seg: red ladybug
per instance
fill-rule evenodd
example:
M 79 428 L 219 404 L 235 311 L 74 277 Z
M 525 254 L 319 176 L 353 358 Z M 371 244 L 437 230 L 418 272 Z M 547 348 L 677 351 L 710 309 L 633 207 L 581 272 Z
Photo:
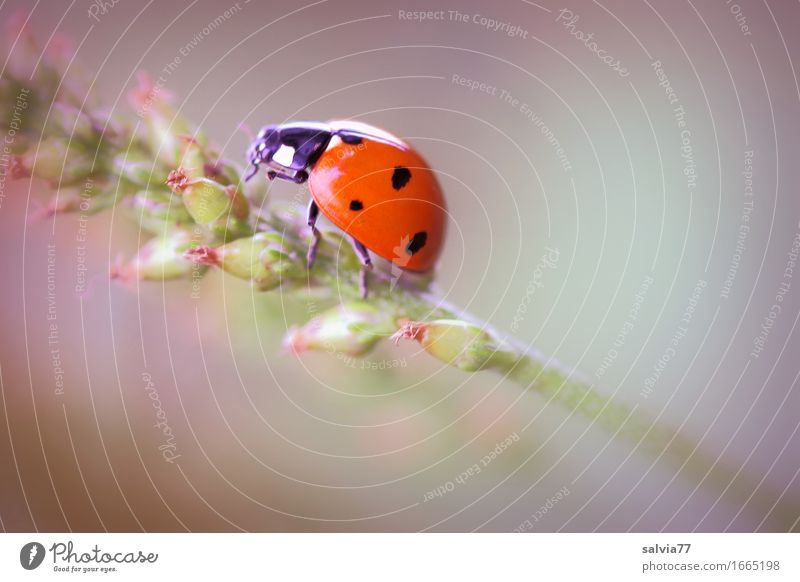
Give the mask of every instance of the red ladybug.
M 362 297 L 367 295 L 366 271 L 372 267 L 369 250 L 407 271 L 428 272 L 434 265 L 442 248 L 446 219 L 446 205 L 441 189 L 431 168 L 412 147 L 385 131 L 363 123 L 344 121 L 326 123 L 302 122 L 265 126 L 248 149 L 248 160 L 252 166 L 245 179 L 249 179 L 257 173 L 259 164 L 266 164 L 269 179 L 279 178 L 300 184 L 308 181 L 312 196 L 308 211 L 308 223 L 314 235 L 307 257 L 309 269 L 313 266 L 320 235 L 315 225 L 320 211 L 334 224 L 349 235 L 362 264 L 360 285 Z

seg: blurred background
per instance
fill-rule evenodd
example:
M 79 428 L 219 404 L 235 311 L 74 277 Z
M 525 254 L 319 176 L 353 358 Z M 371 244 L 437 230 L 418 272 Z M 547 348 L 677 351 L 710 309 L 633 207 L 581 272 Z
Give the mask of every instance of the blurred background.
M 23 17 L 43 46 L 71 37 L 76 51 L 66 77 L 79 69 L 105 107 L 135 119 L 126 98 L 140 70 L 149 70 L 179 109 L 233 159 L 241 159 L 250 139 L 238 127 L 297 120 L 357 119 L 386 129 L 416 146 L 439 174 L 451 215 L 445 250 L 435 277 L 446 299 L 590 377 L 600 390 L 678 430 L 711 459 L 708 477 L 636 450 L 594 426 L 491 372 L 468 374 L 446 366 L 412 345 L 384 343 L 366 357 L 347 360 L 326 353 L 290 354 L 281 345 L 285 331 L 308 319 L 307 306 L 282 292 L 257 293 L 246 283 L 212 271 L 195 290 L 191 281 L 119 285 L 106 276 L 117 255 L 133 256 L 142 236 L 130 217 L 112 209 L 84 222 L 75 214 L 28 221 L 46 193 L 43 182 L 3 180 L 0 195 L 0 464 L 0 524 L 6 531 L 662 531 L 784 531 L 797 528 L 800 517 L 800 402 L 798 352 L 800 209 L 800 92 L 797 79 L 799 4 L 770 0 L 760 3 L 589 2 L 454 2 L 325 0 L 307 3 L 90 1 L 3 2 L 0 20 Z M 271 199 L 293 201 L 298 187 L 275 183 Z M 487 464 L 481 461 L 508 438 L 512 442 Z M 90 290 L 81 296 L 75 287 L 85 275 Z M 10 47 L 4 67 L 15 65 L 13 38 Z M 730 468 L 721 479 L 712 471 L 717 463 Z

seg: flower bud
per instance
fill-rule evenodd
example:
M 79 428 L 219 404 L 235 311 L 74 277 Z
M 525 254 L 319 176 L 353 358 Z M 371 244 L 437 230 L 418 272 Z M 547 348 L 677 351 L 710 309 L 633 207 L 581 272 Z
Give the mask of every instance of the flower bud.
M 3 109 L 0 113 L 0 127 L 6 136 L 3 142 L 4 153 L 6 153 L 6 147 L 11 146 L 22 138 L 35 138 L 37 142 L 41 137 L 41 108 L 35 98 L 39 94 L 32 92 L 30 84 L 25 84 L 14 81 L 3 75 L 0 79 L 0 101 L 3 105 Z
M 220 241 L 229 242 L 238 239 L 251 237 L 254 233 L 253 229 L 249 223 L 245 220 L 238 219 L 232 215 L 228 215 L 211 224 L 209 229 Z
M 187 258 L 201 264 L 218 266 L 233 276 L 248 281 L 259 290 L 265 291 L 275 288 L 287 280 L 298 278 L 303 271 L 296 259 L 291 257 L 282 236 L 273 232 L 260 232 L 251 237 L 237 239 L 217 248 L 201 246 L 191 249 L 185 254 Z
M 67 143 L 60 138 L 50 137 L 42 141 L 37 148 L 32 148 L 16 158 L 14 174 L 18 176 L 31 175 L 46 180 L 52 185 L 59 185 L 63 187 L 76 185 L 83 182 L 99 169 L 93 167 L 94 157 L 80 148 L 73 148 L 67 147 Z
M 215 180 L 223 185 L 227 185 L 216 179 L 215 175 L 210 175 L 205 172 L 207 161 L 209 157 L 204 146 L 199 140 L 189 134 L 177 135 L 178 140 L 183 144 L 183 148 L 177 164 L 180 171 L 185 175 L 187 179 L 204 178 L 209 178 Z
M 170 172 L 167 183 L 173 191 L 181 195 L 185 206 L 189 213 L 198 224 L 209 225 L 221 219 L 225 219 L 229 214 L 236 219 L 243 220 L 247 218 L 249 211 L 249 206 L 245 197 L 233 186 L 224 186 L 207 178 L 198 178 L 190 179 L 183 168 Z
M 96 147 L 100 137 L 101 127 L 97 126 L 87 113 L 82 111 L 75 107 L 61 103 L 54 103 L 48 121 L 48 126 L 46 130 L 48 134 L 61 137 L 68 143 L 77 141 L 84 145 Z
M 224 185 L 230 185 L 242 187 L 241 180 L 241 169 L 227 160 L 220 160 L 216 161 L 206 161 L 203 165 L 203 173 L 205 177 L 212 179 Z
M 372 349 L 377 342 L 391 334 L 394 326 L 390 318 L 382 311 L 372 304 L 364 301 L 353 301 L 335 307 L 323 312 L 301 327 L 295 326 L 288 331 L 284 341 L 285 347 L 297 353 L 312 350 L 354 356 L 362 355 Z
M 179 136 L 192 133 L 187 123 L 181 118 L 177 114 L 170 104 L 172 98 L 170 94 L 159 85 L 155 84 L 150 76 L 143 72 L 139 74 L 138 87 L 129 93 L 129 101 L 136 110 L 137 115 L 143 120 L 145 141 L 152 152 L 166 165 L 173 167 L 179 163 L 185 147 L 185 143 Z
M 29 222 L 34 223 L 64 213 L 79 213 L 89 217 L 115 205 L 117 200 L 116 192 L 106 190 L 96 195 L 88 196 L 72 191 L 62 191 L 47 204 L 33 211 L 29 217 Z
M 155 164 L 151 161 L 133 160 L 127 160 L 117 157 L 113 162 L 114 172 L 127 182 L 140 188 L 151 188 L 157 185 L 162 185 L 168 173 L 162 170 L 162 166 Z
M 401 321 L 401 327 L 393 337 L 396 344 L 402 339 L 410 339 L 418 341 L 429 354 L 446 363 L 465 371 L 475 371 L 496 365 L 503 358 L 513 357 L 513 353 L 498 345 L 487 332 L 475 325 L 463 321 L 442 319 L 429 322 L 419 322 Z
M 40 59 L 41 49 L 38 45 L 33 34 L 29 16 L 25 11 L 19 10 L 4 18 L 0 32 L 3 46 L 3 53 L 8 55 L 13 54 L 13 58 L 7 58 L 7 63 L 4 72 L 4 76 L 19 79 L 29 79 L 36 70 L 36 66 Z
M 180 200 L 170 192 L 141 190 L 127 200 L 126 205 L 133 213 L 134 217 L 140 221 L 141 226 L 147 230 L 156 234 L 160 234 L 167 230 L 169 225 L 187 225 L 193 222 L 192 218 Z
M 176 229 L 154 238 L 147 242 L 139 251 L 132 261 L 126 265 L 117 265 L 112 268 L 111 275 L 112 279 L 118 279 L 124 282 L 137 279 L 157 281 L 193 277 L 198 273 L 202 275 L 206 271 L 206 267 L 188 259 L 183 255 L 186 251 L 199 245 L 204 241 L 198 234 L 186 229 Z

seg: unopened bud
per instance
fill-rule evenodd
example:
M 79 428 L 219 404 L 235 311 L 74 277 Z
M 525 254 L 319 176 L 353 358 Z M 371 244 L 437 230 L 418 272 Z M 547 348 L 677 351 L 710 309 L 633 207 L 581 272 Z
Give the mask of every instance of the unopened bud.
M 14 58 L 9 58 L 4 71 L 4 76 L 20 79 L 30 79 L 36 71 L 41 56 L 41 48 L 37 43 L 33 34 L 31 24 L 23 9 L 4 18 L 0 32 L 3 39 L 4 49 L 10 50 L 8 54 L 13 50 Z
M 239 219 L 231 215 L 227 215 L 211 224 L 209 229 L 220 241 L 228 242 L 242 238 L 248 238 L 252 236 L 254 231 L 248 221 Z
M 112 268 L 111 275 L 112 279 L 127 281 L 138 279 L 155 281 L 194 277 L 198 272 L 201 276 L 207 268 L 188 259 L 184 255 L 186 251 L 201 244 L 203 240 L 195 233 L 188 230 L 178 229 L 156 237 L 147 242 L 139 251 L 132 261 L 126 265 L 118 265 Z
M 167 175 L 160 165 L 150 161 L 134 160 L 126 160 L 123 158 L 115 158 L 113 164 L 115 173 L 129 183 L 141 188 L 150 188 L 156 185 L 162 185 Z
M 394 327 L 392 322 L 385 313 L 372 304 L 364 301 L 353 301 L 332 308 L 315 317 L 303 326 L 295 326 L 288 331 L 284 341 L 286 347 L 295 352 L 300 352 L 312 350 L 354 356 L 362 355 L 372 349 L 377 342 L 391 334 Z
M 206 178 L 189 178 L 185 170 L 180 168 L 171 172 L 168 178 L 167 183 L 173 191 L 181 195 L 185 206 L 189 213 L 198 224 L 210 225 L 219 220 L 224 219 L 229 215 L 236 219 L 243 220 L 247 218 L 249 211 L 249 206 L 245 197 L 233 186 L 224 186 L 213 180 Z
M 61 192 L 46 205 L 36 209 L 29 215 L 29 222 L 34 223 L 64 213 L 79 213 L 86 216 L 91 216 L 115 205 L 117 201 L 116 192 L 107 190 L 89 197 L 82 193 L 66 191 Z
M 402 339 L 410 339 L 418 341 L 429 354 L 446 363 L 465 371 L 474 371 L 493 366 L 502 358 L 512 357 L 512 353 L 504 346 L 499 346 L 486 331 L 475 325 L 463 321 L 442 319 L 428 322 L 418 322 L 402 321 L 400 328 L 393 337 L 396 344 Z
M 159 234 L 169 229 L 167 225 L 185 225 L 193 222 L 191 217 L 182 203 L 175 195 L 168 191 L 154 191 L 142 190 L 126 200 L 126 206 L 133 211 L 133 216 L 140 221 L 140 225 L 147 230 Z
M 96 146 L 100 138 L 101 128 L 96 126 L 88 114 L 75 107 L 61 103 L 55 103 L 48 120 L 48 133 L 61 137 L 68 142 L 76 141 L 87 146 Z
M 186 252 L 187 259 L 203 264 L 217 266 L 233 276 L 248 281 L 259 290 L 265 291 L 275 288 L 288 279 L 297 278 L 303 270 L 297 260 L 291 256 L 285 246 L 283 237 L 275 232 L 260 232 L 253 236 L 235 240 L 216 248 L 201 245 Z
M 241 187 L 241 169 L 235 165 L 225 160 L 207 161 L 203 164 L 203 173 L 205 177 L 212 179 L 224 185 L 232 185 Z
M 186 143 L 179 136 L 193 133 L 188 125 L 176 112 L 170 104 L 172 97 L 160 84 L 155 84 L 150 76 L 143 72 L 139 74 L 138 87 L 129 93 L 129 101 L 136 110 L 137 115 L 142 119 L 145 130 L 145 141 L 150 149 L 164 164 L 173 167 L 179 163 Z
M 183 150 L 177 166 L 188 169 L 191 177 L 208 177 L 213 178 L 213 176 L 207 176 L 203 172 L 207 157 L 204 147 L 197 139 L 190 135 L 178 135 L 179 141 L 183 143 Z
M 15 161 L 14 172 L 15 176 L 30 175 L 46 180 L 53 185 L 59 185 L 63 187 L 73 186 L 86 181 L 98 169 L 93 167 L 94 157 L 81 148 L 67 147 L 67 143 L 61 139 L 52 137 L 44 140 L 36 147 L 17 157 Z

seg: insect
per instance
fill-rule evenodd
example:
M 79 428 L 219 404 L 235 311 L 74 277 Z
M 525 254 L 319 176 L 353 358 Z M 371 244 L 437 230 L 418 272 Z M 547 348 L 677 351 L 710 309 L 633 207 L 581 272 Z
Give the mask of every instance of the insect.
M 334 121 L 329 123 L 301 122 L 264 126 L 250 146 L 247 155 L 251 167 L 244 179 L 250 180 L 257 172 L 260 164 L 266 165 L 269 180 L 277 178 L 300 184 L 308 182 L 312 197 L 308 209 L 307 222 L 314 236 L 307 253 L 308 269 L 312 268 L 321 236 L 316 224 L 320 212 L 336 226 L 351 237 L 354 249 L 361 262 L 360 281 L 361 297 L 367 298 L 367 272 L 372 269 L 371 251 L 401 269 L 416 272 L 428 272 L 435 264 L 443 244 L 446 220 L 446 205 L 441 189 L 431 168 L 413 148 L 398 138 L 376 127 L 354 121 Z

